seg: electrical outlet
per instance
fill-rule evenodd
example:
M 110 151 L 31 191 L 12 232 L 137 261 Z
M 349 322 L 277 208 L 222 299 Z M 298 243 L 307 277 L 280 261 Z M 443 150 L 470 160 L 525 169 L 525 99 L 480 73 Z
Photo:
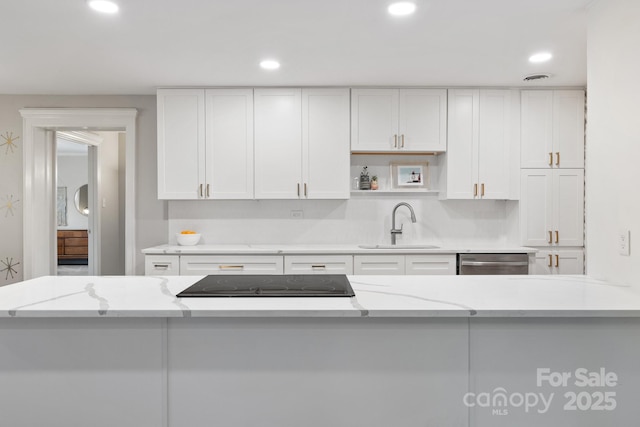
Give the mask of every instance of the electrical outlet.
M 625 256 L 630 256 L 630 230 L 621 230 L 618 235 L 618 240 L 619 254 Z
M 303 210 L 291 210 L 290 213 L 290 217 L 294 219 L 303 219 Z

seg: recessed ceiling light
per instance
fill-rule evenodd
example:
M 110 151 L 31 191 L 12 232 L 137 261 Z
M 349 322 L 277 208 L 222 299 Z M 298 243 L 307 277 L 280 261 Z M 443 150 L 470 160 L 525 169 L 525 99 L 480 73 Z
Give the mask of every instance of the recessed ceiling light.
M 399 2 L 391 4 L 388 8 L 388 13 L 395 16 L 404 16 L 409 15 L 415 12 L 416 8 L 416 4 L 412 2 Z
M 535 74 L 531 75 L 525 76 L 523 80 L 527 82 L 531 81 L 542 80 L 550 78 L 552 76 L 549 74 Z
M 279 68 L 281 64 L 277 61 L 273 60 L 262 60 L 264 61 L 260 62 L 260 67 L 264 69 L 270 70 L 274 70 Z
M 88 0 L 87 2 L 90 7 L 96 11 L 103 13 L 107 13 L 112 14 L 117 13 L 119 9 L 118 5 L 115 2 L 107 0 Z
M 529 57 L 529 61 L 533 63 L 538 63 L 545 62 L 549 61 L 552 57 L 552 54 L 547 52 L 541 52 L 533 55 Z

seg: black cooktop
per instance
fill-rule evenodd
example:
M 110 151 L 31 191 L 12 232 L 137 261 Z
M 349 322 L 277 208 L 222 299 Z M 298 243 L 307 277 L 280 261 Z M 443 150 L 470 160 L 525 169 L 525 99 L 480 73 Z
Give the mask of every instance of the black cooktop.
M 351 297 L 355 295 L 346 275 L 208 275 L 188 288 L 178 294 L 177 297 Z

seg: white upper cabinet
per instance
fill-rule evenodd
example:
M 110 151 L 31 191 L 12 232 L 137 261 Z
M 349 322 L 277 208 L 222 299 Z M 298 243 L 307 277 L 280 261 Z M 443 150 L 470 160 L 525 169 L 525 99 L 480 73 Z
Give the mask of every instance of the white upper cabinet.
M 521 188 L 521 208 L 522 244 L 526 246 L 552 247 L 559 246 L 582 246 L 584 230 L 584 171 L 580 169 L 560 169 L 556 170 L 542 169 L 522 169 Z
M 352 89 L 351 94 L 351 151 L 356 152 L 442 152 L 447 150 L 447 91 L 443 89 Z
M 255 89 L 255 177 L 256 199 L 346 199 L 350 198 L 349 183 L 350 164 L 349 155 L 349 89 Z
M 522 91 L 521 134 L 521 168 L 584 168 L 584 162 L 585 95 L 583 90 L 546 90 L 534 91 Z
M 158 199 L 198 199 L 204 193 L 205 175 L 205 89 L 160 89 L 157 93 L 158 143 Z
M 518 142 L 513 137 L 513 113 L 518 110 L 514 106 L 517 101 L 517 94 L 509 90 L 449 89 L 448 135 L 449 139 L 446 158 L 446 199 L 512 199 L 512 190 L 511 181 L 512 171 L 518 168 L 517 162 L 512 161 L 510 157 L 513 144 Z
M 253 180 L 254 167 L 253 162 L 253 89 L 207 89 L 206 95 L 206 182 L 205 197 L 215 199 L 252 199 L 254 195 Z
M 301 89 L 288 89 L 254 89 L 255 115 L 255 194 L 257 199 L 298 199 L 302 193 L 302 140 Z
M 350 136 L 349 104 L 350 106 L 349 89 L 302 89 L 302 165 L 303 197 L 310 199 L 348 199 L 350 195 L 350 155 L 349 148 Z
M 251 89 L 160 89 L 157 94 L 158 116 L 158 199 L 253 199 L 253 94 Z

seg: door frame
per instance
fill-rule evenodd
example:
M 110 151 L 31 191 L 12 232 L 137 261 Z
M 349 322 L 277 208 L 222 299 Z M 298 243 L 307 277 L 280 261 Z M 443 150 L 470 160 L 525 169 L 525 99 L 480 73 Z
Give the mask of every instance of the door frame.
M 135 222 L 135 170 L 136 124 L 137 110 L 133 108 L 84 108 L 80 109 L 68 108 L 25 108 L 19 110 L 23 120 L 23 199 L 24 203 L 23 224 L 23 270 L 24 280 L 55 274 L 56 265 L 54 232 L 57 227 L 54 220 L 55 206 L 55 141 L 54 130 L 87 130 L 124 131 L 126 136 L 125 197 L 125 275 L 135 275 L 136 255 Z

